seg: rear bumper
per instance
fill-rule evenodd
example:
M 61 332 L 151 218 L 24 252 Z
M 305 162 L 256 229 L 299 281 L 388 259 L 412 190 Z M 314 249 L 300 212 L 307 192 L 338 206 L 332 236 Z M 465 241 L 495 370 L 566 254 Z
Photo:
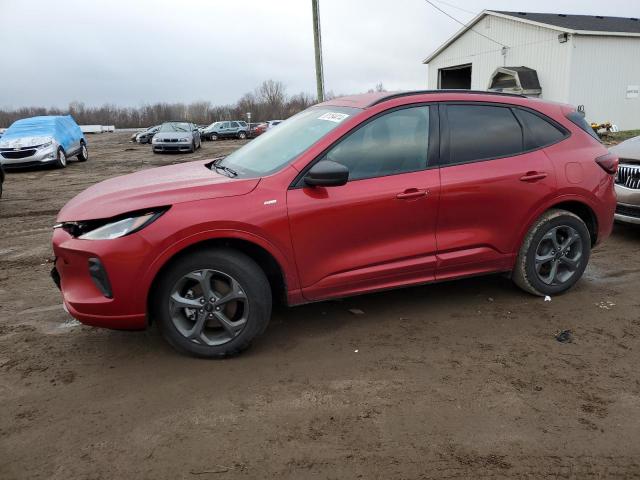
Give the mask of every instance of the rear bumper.
M 142 277 L 147 254 L 150 249 L 148 243 L 139 235 L 133 235 L 120 239 L 101 241 L 80 240 L 73 237 L 61 229 L 55 229 L 53 239 L 53 247 L 56 258 L 54 267 L 51 273 L 52 278 L 61 291 L 65 307 L 74 318 L 87 325 L 122 330 L 137 330 L 146 328 L 146 301 L 147 289 L 136 280 Z M 110 280 L 109 291 L 100 287 L 100 282 L 96 282 L 95 265 L 96 258 L 104 268 L 104 276 Z

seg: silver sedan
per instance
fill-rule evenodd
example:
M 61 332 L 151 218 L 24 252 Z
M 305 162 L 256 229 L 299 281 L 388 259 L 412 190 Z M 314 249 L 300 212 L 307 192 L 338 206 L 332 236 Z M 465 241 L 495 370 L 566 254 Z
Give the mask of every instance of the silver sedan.
M 193 153 L 197 149 L 201 147 L 201 141 L 199 129 L 195 124 L 186 122 L 167 122 L 162 124 L 159 130 L 152 139 L 152 149 L 154 153 L 169 152 L 189 152 Z

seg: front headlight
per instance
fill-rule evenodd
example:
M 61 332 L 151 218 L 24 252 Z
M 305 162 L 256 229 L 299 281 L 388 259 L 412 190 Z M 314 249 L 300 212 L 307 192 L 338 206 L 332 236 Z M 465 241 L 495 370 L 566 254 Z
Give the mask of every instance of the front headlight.
M 191 140 L 188 138 L 182 137 L 184 138 L 180 138 L 179 141 L 180 142 L 188 142 Z
M 85 240 L 106 240 L 119 238 L 136 232 L 144 228 L 153 222 L 163 214 L 167 209 L 163 208 L 157 210 L 140 213 L 134 213 L 121 216 L 116 219 L 110 220 L 105 223 L 98 221 L 76 222 L 66 222 L 55 226 L 54 228 L 62 228 L 77 238 Z
M 49 141 L 43 144 L 38 147 L 40 149 L 44 149 L 49 147 L 53 145 L 53 141 Z

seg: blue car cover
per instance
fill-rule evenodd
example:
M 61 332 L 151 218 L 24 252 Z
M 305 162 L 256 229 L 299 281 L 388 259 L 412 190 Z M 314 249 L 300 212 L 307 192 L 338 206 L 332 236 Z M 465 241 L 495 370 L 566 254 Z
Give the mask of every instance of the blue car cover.
M 44 138 L 51 137 L 69 153 L 73 150 L 78 148 L 80 140 L 84 140 L 84 136 L 76 122 L 70 115 L 65 116 L 41 116 L 22 119 L 15 122 L 6 130 L 0 140 L 3 146 L 31 146 L 40 143 L 44 143 Z

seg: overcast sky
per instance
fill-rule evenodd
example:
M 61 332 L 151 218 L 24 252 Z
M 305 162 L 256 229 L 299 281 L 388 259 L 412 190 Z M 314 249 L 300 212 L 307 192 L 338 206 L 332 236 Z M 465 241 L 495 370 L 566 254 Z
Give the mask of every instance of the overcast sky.
M 285 83 L 288 93 L 315 92 L 311 0 L 0 0 L 0 107 L 39 106 L 65 106 L 73 99 L 91 105 L 107 103 L 136 106 L 144 103 L 207 100 L 215 104 L 233 103 L 244 93 L 252 90 L 263 80 L 271 78 Z M 427 67 L 421 63 L 426 56 L 459 29 L 460 25 L 434 9 L 423 0 L 320 0 L 326 90 L 341 93 L 364 92 L 381 81 L 388 90 L 426 88 Z M 492 9 L 640 17 L 640 0 L 449 0 L 436 2 L 440 7 L 466 23 L 481 9 Z

